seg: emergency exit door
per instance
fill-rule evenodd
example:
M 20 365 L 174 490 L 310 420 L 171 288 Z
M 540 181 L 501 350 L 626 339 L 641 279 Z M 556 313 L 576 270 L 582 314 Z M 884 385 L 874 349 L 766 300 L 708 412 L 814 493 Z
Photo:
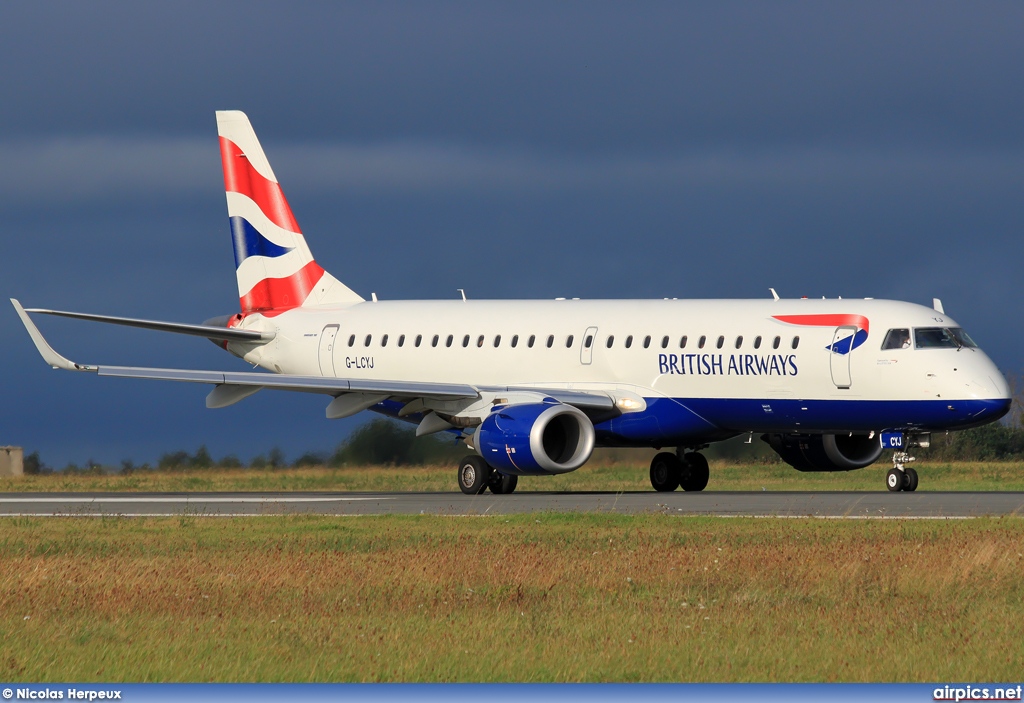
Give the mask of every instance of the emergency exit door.
M 333 355 L 335 341 L 338 333 L 339 325 L 331 325 L 324 328 L 320 336 L 319 355 L 319 362 L 321 374 L 326 377 L 336 377 L 334 368 Z
M 593 349 L 596 343 L 597 327 L 588 327 L 583 336 L 583 343 L 581 349 L 581 364 L 589 366 L 592 362 Z

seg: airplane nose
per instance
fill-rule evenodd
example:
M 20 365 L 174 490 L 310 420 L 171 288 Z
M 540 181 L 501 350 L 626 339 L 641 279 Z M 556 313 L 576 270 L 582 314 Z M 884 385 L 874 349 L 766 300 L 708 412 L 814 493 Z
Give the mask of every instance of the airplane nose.
M 1006 400 L 1012 400 L 1011 392 L 1008 384 L 1004 377 L 997 369 L 987 377 L 989 387 L 993 389 L 993 397 Z

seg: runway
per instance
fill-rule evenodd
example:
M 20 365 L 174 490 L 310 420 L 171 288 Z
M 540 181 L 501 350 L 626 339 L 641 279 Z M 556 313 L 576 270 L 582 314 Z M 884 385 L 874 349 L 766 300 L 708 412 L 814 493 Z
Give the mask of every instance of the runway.
M 541 512 L 646 513 L 735 517 L 906 518 L 969 518 L 985 516 L 1024 515 L 1024 492 L 927 492 L 905 493 L 873 492 L 739 492 L 664 493 L 644 492 L 549 493 L 527 492 L 505 495 L 466 496 L 460 493 L 19 493 L 0 494 L 0 516 L 265 516 L 299 514 L 354 516 L 393 514 L 416 514 L 477 516 Z

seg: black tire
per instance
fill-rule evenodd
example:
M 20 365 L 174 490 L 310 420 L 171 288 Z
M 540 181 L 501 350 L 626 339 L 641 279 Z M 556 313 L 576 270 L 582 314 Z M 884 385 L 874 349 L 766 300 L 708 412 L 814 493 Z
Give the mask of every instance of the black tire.
M 494 470 L 480 456 L 471 455 L 466 457 L 460 462 L 457 477 L 460 490 L 466 495 L 477 495 L 485 491 Z
M 919 478 L 916 470 L 907 467 L 904 471 L 906 477 L 903 488 L 903 491 L 910 492 L 916 491 L 919 482 Z
M 705 489 L 709 480 L 709 466 L 707 460 L 702 454 L 694 452 L 684 454 L 682 462 L 683 464 L 683 470 L 681 476 L 680 484 L 684 491 L 691 492 L 698 492 Z
M 662 451 L 653 458 L 650 468 L 650 480 L 654 489 L 659 492 L 670 492 L 675 490 L 679 485 L 682 464 L 675 454 Z
M 511 494 L 516 488 L 518 480 L 518 476 L 512 475 L 504 475 L 494 471 L 488 486 L 493 494 Z
M 886 476 L 886 486 L 890 492 L 898 492 L 903 490 L 904 482 L 904 472 L 898 469 L 894 468 L 889 470 Z

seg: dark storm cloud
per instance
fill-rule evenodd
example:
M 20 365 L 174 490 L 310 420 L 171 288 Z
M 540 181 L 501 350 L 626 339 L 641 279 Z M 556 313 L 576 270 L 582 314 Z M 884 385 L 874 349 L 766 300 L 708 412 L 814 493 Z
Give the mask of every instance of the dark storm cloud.
M 502 149 L 434 143 L 337 144 L 326 141 L 313 145 L 272 144 L 267 149 L 285 186 L 314 196 L 339 193 L 372 194 L 408 192 L 431 193 L 538 193 L 642 189 L 666 191 L 701 186 L 774 189 L 871 188 L 887 192 L 911 182 L 917 187 L 986 189 L 1008 185 L 1019 186 L 1024 178 L 1020 165 L 1024 150 L 966 149 L 868 149 L 800 147 L 747 150 L 696 150 L 683 153 L 574 155 L 530 149 Z M 19 207 L 79 202 L 117 201 L 129 194 L 154 199 L 187 197 L 210 192 L 219 163 L 212 136 L 204 139 L 76 138 L 0 143 L 0 161 L 7 167 L 0 174 L 0 201 Z
M 540 144 L 573 149 L 662 148 L 711 141 L 742 144 L 819 141 L 1021 143 L 1018 119 L 1024 99 L 1014 76 L 1024 57 L 1020 35 L 1024 10 L 1018 3 L 783 3 L 427 3 L 278 4 L 185 2 L 163 5 L 107 3 L 6 5 L 0 41 L 6 100 L 0 123 L 3 134 L 205 131 L 211 106 L 249 109 L 271 131 L 300 125 L 305 136 L 352 139 L 411 138 Z
M 1019 293 L 1020 232 L 1024 229 L 1021 3 L 398 3 L 304 4 L 183 2 L 164 4 L 3 4 L 0 14 L 0 215 L 3 292 L 29 304 L 196 322 L 237 308 L 213 110 L 242 109 L 249 114 L 319 261 L 364 296 L 451 297 L 462 286 L 474 297 L 765 297 L 769 285 L 786 295 L 891 297 L 925 303 L 937 295 L 1006 370 L 1024 367 L 1011 321 L 1024 315 Z M 0 443 L 24 444 L 52 462 L 156 458 L 160 450 L 208 446 L 249 456 L 279 443 L 289 454 L 332 447 L 352 424 L 325 421 L 320 399 L 263 393 L 224 411 L 205 411 L 200 388 L 85 378 L 45 369 L 11 311 L 0 315 L 0 344 L 8 402 L 0 415 Z M 91 362 L 238 369 L 238 362 L 201 341 L 45 319 L 44 330 L 68 357 Z

